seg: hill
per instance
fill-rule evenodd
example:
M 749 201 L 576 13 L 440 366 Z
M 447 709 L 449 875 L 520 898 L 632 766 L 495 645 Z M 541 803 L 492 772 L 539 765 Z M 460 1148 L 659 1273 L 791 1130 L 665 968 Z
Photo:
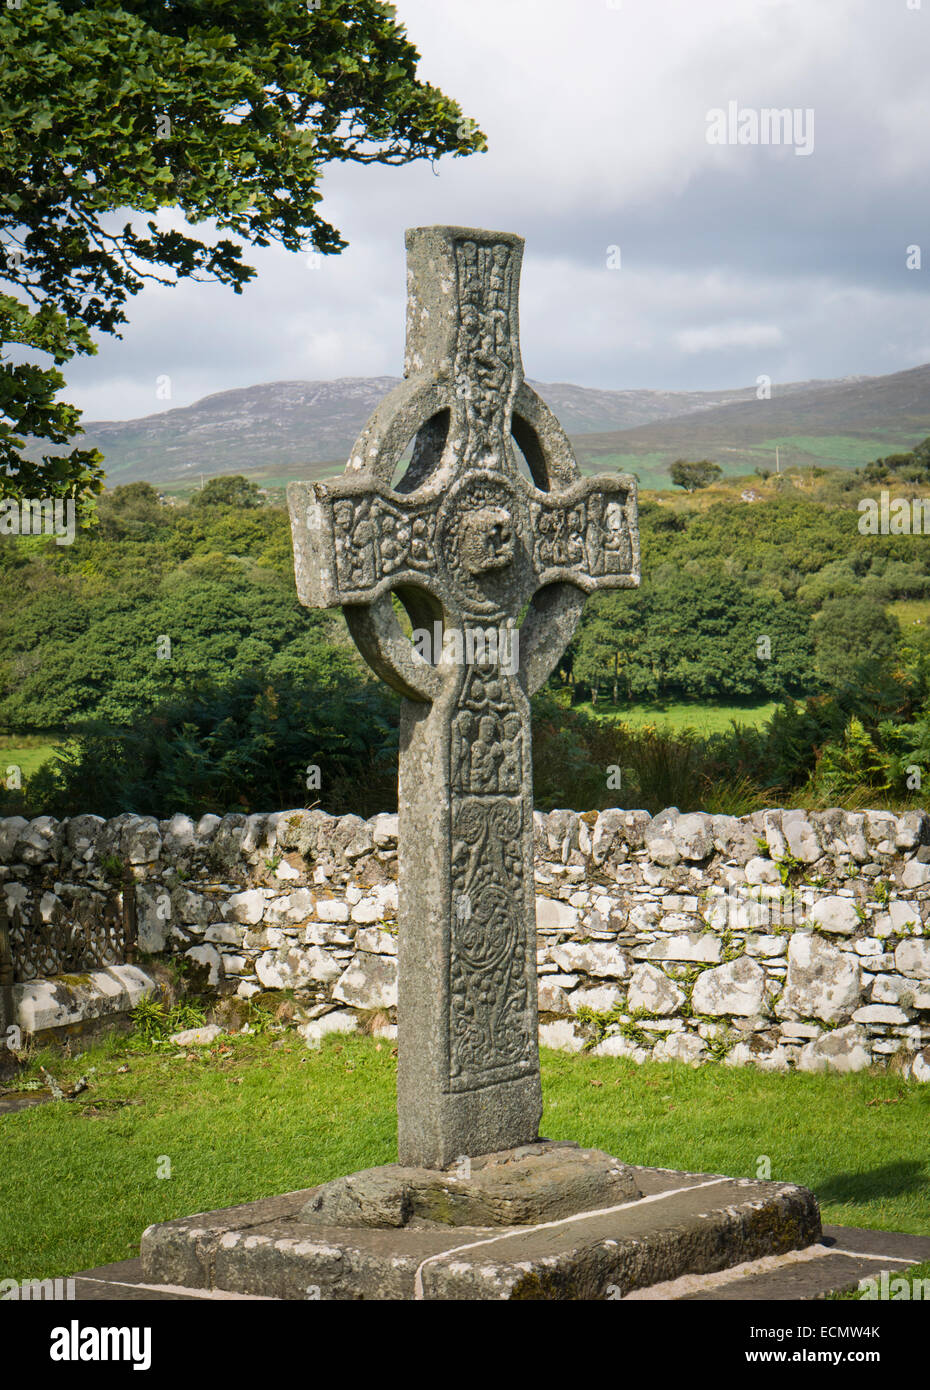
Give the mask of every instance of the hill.
M 201 476 L 241 472 L 266 485 L 279 486 L 290 478 L 320 476 L 341 470 L 352 445 L 376 403 L 398 383 L 399 378 L 384 376 L 308 382 L 274 382 L 213 394 L 189 406 L 171 409 L 136 420 L 87 422 L 82 447 L 96 446 L 104 453 L 111 485 L 143 479 L 170 490 L 194 486 Z M 625 436 L 642 427 L 748 406 L 754 398 L 755 387 L 706 392 L 589 389 L 566 383 L 533 383 L 577 443 L 583 466 L 589 454 L 585 442 L 592 439 L 595 454 L 616 452 L 618 430 Z M 793 398 L 828 390 L 844 383 L 806 381 L 777 388 L 782 395 Z
M 888 452 L 909 449 L 930 433 L 930 364 L 890 375 L 809 384 L 803 389 L 773 388 L 771 400 L 757 400 L 755 395 L 698 412 L 619 431 L 592 433 L 573 439 L 583 467 L 587 470 L 617 467 L 635 470 L 646 487 L 668 487 L 668 464 L 679 457 L 713 459 L 730 475 L 749 473 L 759 466 L 775 470 L 775 445 L 779 446 L 781 467 L 854 467 Z

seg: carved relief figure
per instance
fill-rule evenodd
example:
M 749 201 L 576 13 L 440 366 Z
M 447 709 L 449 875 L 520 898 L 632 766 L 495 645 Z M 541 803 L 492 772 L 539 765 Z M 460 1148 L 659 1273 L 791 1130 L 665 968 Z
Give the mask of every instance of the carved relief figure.
M 450 959 L 450 1079 L 453 1089 L 469 1089 L 533 1065 L 532 1033 L 534 1025 L 526 973 L 527 959 L 520 907 L 523 861 L 521 840 L 522 816 L 520 803 L 500 799 L 489 804 L 467 801 L 457 807 L 453 817 L 453 902 L 468 901 L 468 914 L 453 913 Z
M 436 515 L 427 511 L 413 517 L 377 497 L 364 497 L 356 501 L 342 499 L 333 503 L 333 522 L 338 582 L 348 590 L 360 590 L 371 587 L 383 577 L 408 568 L 429 572 L 435 568 L 435 552 L 432 538 Z
M 462 465 L 502 468 L 505 455 L 505 425 L 509 425 L 511 392 L 513 381 L 513 358 L 510 341 L 510 319 L 512 287 L 511 250 L 504 244 L 488 246 L 465 240 L 455 246 L 461 308 L 455 356 L 456 389 L 465 407 L 466 438 Z
M 515 708 L 508 683 L 494 666 L 474 666 L 469 671 L 459 701 L 459 709 L 453 720 L 453 731 L 451 771 L 453 788 L 465 794 L 515 793 L 521 790 L 523 771 L 523 727 L 521 717 Z

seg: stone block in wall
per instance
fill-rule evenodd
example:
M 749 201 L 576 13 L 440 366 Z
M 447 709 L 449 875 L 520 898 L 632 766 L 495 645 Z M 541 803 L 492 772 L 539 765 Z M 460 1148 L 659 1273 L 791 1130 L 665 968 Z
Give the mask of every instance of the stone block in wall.
M 102 817 L 91 814 L 81 814 L 68 820 L 66 830 L 66 843 L 73 859 L 79 863 L 84 862 L 93 857 L 94 848 L 102 830 L 106 823 Z M 0 827 L 0 841 L 4 832 Z M 0 849 L 0 861 L 4 857 Z
M 916 848 L 921 845 L 930 842 L 930 817 L 924 810 L 908 811 L 897 818 L 897 824 L 895 830 L 895 844 L 898 849 L 905 852 Z
M 822 931 L 840 935 L 851 935 L 861 928 L 861 921 L 856 909 L 856 904 L 853 899 L 834 895 L 820 899 L 811 909 L 810 920 Z
M 240 863 L 242 855 L 242 843 L 246 833 L 246 815 L 239 813 L 230 813 L 222 817 L 211 838 L 209 850 L 210 863 L 222 871 L 228 872 L 232 870 Z
M 336 819 L 319 809 L 306 810 L 298 808 L 282 812 L 275 827 L 275 841 L 278 847 L 285 851 L 295 851 L 307 859 L 314 859 L 320 844 L 328 846 Z
M 263 952 L 255 961 L 255 973 L 265 988 L 304 988 L 311 985 L 322 985 L 331 983 L 341 976 L 342 968 L 336 959 L 325 949 L 317 946 L 285 948 Z
M 0 863 L 5 864 L 12 862 L 15 858 L 15 849 L 23 833 L 27 828 L 29 823 L 22 815 L 0 819 Z
M 551 959 L 567 973 L 578 973 L 599 977 L 625 978 L 629 972 L 629 964 L 626 954 L 613 944 L 606 942 L 569 942 L 551 946 L 548 953 Z
M 263 921 L 266 903 L 271 891 L 263 888 L 252 888 L 231 895 L 223 908 L 224 916 L 242 924 L 255 925 Z
M 645 831 L 644 838 L 645 847 L 649 857 L 654 864 L 667 868 L 677 865 L 681 860 L 681 854 L 673 833 L 678 811 L 672 808 L 655 817 Z
M 930 864 L 921 862 L 915 859 L 909 859 L 901 872 L 900 879 L 901 885 L 906 889 L 912 889 L 924 886 L 930 881 Z
M 907 1024 L 910 1020 L 910 1014 L 903 1008 L 897 1005 L 883 1004 L 870 1004 L 857 1009 L 852 1016 L 853 1022 L 861 1024 L 884 1025 Z
M 868 1043 L 868 1036 L 864 1028 L 853 1024 L 825 1033 L 802 1049 L 797 1062 L 798 1070 L 806 1072 L 833 1072 L 844 1073 L 865 1070 L 872 1064 Z
M 718 815 L 712 818 L 712 830 L 715 848 L 725 859 L 733 860 L 742 865 L 747 865 L 758 853 L 756 838 L 749 826 L 737 817 Z
M 623 812 L 617 809 L 609 809 L 599 812 L 591 836 L 591 858 L 596 865 L 602 864 L 622 833 L 625 825 Z
M 823 850 L 815 827 L 803 810 L 788 810 L 783 813 L 781 823 L 781 831 L 786 843 L 788 853 L 796 859 L 806 864 L 813 864 L 822 856 Z
M 379 955 L 388 955 L 397 956 L 397 936 L 379 928 L 365 927 L 359 929 L 355 937 L 355 946 L 358 951 Z
M 399 818 L 397 814 L 389 814 L 383 813 L 372 818 L 371 825 L 371 830 L 373 842 L 376 848 L 381 849 L 396 847 L 399 830 Z
M 212 987 L 218 986 L 224 977 L 224 972 L 221 954 L 215 946 L 203 944 L 192 948 L 184 952 L 185 957 L 205 971 L 207 984 Z
M 688 932 L 660 938 L 645 945 L 636 945 L 631 952 L 634 959 L 683 962 L 706 963 L 710 964 L 719 962 L 721 954 L 721 939 L 710 932 Z
M 302 924 L 313 916 L 316 903 L 315 895 L 309 888 L 301 887 L 279 896 L 272 895 L 270 891 L 265 900 L 261 920 L 276 926 L 282 926 Z
M 383 1009 L 395 1007 L 397 1002 L 397 963 L 394 957 L 359 951 L 352 959 L 333 989 L 333 1000 L 361 1009 Z
M 856 955 L 812 933 L 796 932 L 791 937 L 788 954 L 788 968 L 786 986 L 781 1004 L 801 1017 L 812 1017 L 832 1022 L 847 1019 L 861 1002 L 861 969 Z
M 39 816 L 26 823 L 17 836 L 13 849 L 13 857 L 25 864 L 34 866 L 57 860 L 65 840 L 65 832 L 59 822 L 51 816 Z
M 538 982 L 538 1006 L 540 1013 L 552 1013 L 566 1016 L 573 1012 L 568 993 L 578 985 L 579 976 L 574 974 L 553 974 L 541 976 Z
M 316 913 L 319 920 L 336 923 L 347 923 L 349 919 L 349 907 L 346 902 L 333 898 L 318 898 L 316 902 Z
M 864 814 L 857 812 L 844 812 L 839 820 L 841 831 L 841 841 L 845 845 L 846 850 L 857 863 L 862 864 L 869 862 L 871 855 L 871 851 L 864 834 Z
M 647 1049 L 621 1034 L 613 1034 L 605 1038 L 591 1050 L 594 1056 L 626 1057 L 640 1065 L 651 1058 L 651 1049 Z
M 158 860 L 162 850 L 162 838 L 158 822 L 154 817 L 133 817 L 125 825 L 122 838 L 122 855 L 133 865 L 151 864 Z
M 706 1043 L 694 1033 L 683 1031 L 670 1034 L 656 1043 L 653 1052 L 653 1058 L 657 1061 L 666 1061 L 673 1060 L 695 1065 L 706 1059 Z
M 782 832 L 781 825 L 782 813 L 779 809 L 764 810 L 760 815 L 761 827 L 761 838 L 765 840 L 768 847 L 768 856 L 774 860 L 781 860 L 785 858 L 788 849 L 786 840 Z
M 750 1061 L 761 1070 L 784 1073 L 790 1070 L 792 1054 L 787 1047 L 777 1046 L 770 1051 L 753 1052 L 750 1044 Z
M 818 1025 L 789 1020 L 780 1023 L 780 1032 L 786 1039 L 807 1041 L 821 1037 L 824 1030 Z
M 322 923 L 310 922 L 304 927 L 301 937 L 302 942 L 308 945 L 331 946 L 335 947 L 351 945 L 353 940 L 341 923 Z
M 679 816 L 674 823 L 672 837 L 681 859 L 693 863 L 700 863 L 707 859 L 714 850 L 714 834 L 713 817 L 703 812 L 697 812 Z
M 618 1006 L 621 1002 L 622 997 L 620 991 L 614 986 L 602 985 L 598 986 L 578 988 L 573 991 L 569 997 L 571 1012 L 577 1012 L 583 1008 L 590 1009 L 596 1012 L 609 1012 Z
M 264 853 L 268 853 L 274 843 L 275 818 L 265 813 L 255 813 L 247 816 L 243 828 L 243 833 L 240 843 L 240 854 L 253 860 Z
M 333 1010 L 317 1019 L 311 1020 L 298 1026 L 297 1032 L 310 1045 L 318 1043 L 324 1036 L 335 1033 L 352 1033 L 358 1031 L 358 1022 L 355 1015 L 346 1010 Z
M 281 882 L 297 882 L 304 876 L 302 868 L 290 861 L 299 857 L 293 852 L 286 857 L 280 859 L 273 871 L 274 878 Z
M 692 993 L 692 1007 L 695 1012 L 715 1016 L 737 1015 L 745 1017 L 757 1015 L 762 1010 L 765 987 L 765 972 L 751 957 L 744 955 L 734 960 L 704 971 L 695 982 Z
M 765 934 L 754 934 L 747 936 L 745 943 L 747 954 L 767 959 L 777 959 L 787 954 L 787 941 L 785 937 Z
M 174 921 L 171 895 L 156 883 L 148 884 L 138 884 L 136 891 L 138 946 L 146 954 L 157 954 L 165 950 Z
M 194 848 L 196 836 L 195 825 L 191 817 L 185 814 L 177 813 L 170 818 L 161 822 L 159 826 L 162 834 L 163 848 L 166 858 L 184 854 Z
M 745 877 L 747 882 L 753 886 L 765 884 L 774 885 L 780 883 L 781 879 L 778 867 L 772 859 L 756 854 L 745 863 Z
M 649 1014 L 667 1016 L 675 1014 L 684 1002 L 686 995 L 658 967 L 648 964 L 644 964 L 635 968 L 631 974 L 626 1003 L 631 1011 L 644 1010 Z
M 360 926 L 366 926 L 380 921 L 383 917 L 383 908 L 377 898 L 372 895 L 366 895 L 353 905 L 350 912 L 350 920 Z
M 895 842 L 898 831 L 898 822 L 895 814 L 885 811 L 865 811 L 864 816 L 864 828 L 866 839 L 874 854 L 886 855 L 895 853 Z
M 374 849 L 373 836 L 368 822 L 356 815 L 349 814 L 337 818 L 329 830 L 327 848 L 335 860 L 341 858 L 353 861 Z
M 212 843 L 214 837 L 221 823 L 221 817 L 211 813 L 205 813 L 198 821 L 195 828 L 195 842 L 200 849 Z
M 904 1007 L 914 1007 L 915 994 L 919 992 L 919 988 L 915 981 L 901 974 L 883 973 L 876 975 L 871 985 L 870 1000 L 872 1004 L 900 1005 Z
M 170 908 L 172 920 L 187 925 L 205 927 L 214 921 L 217 915 L 216 901 L 212 896 L 195 891 L 184 885 L 179 885 L 172 890 L 170 896 Z
M 220 945 L 239 945 L 241 940 L 241 931 L 234 925 L 230 923 L 218 923 L 207 928 L 204 933 L 205 942 Z
M 930 940 L 922 939 L 911 939 L 900 943 L 896 948 L 894 955 L 896 968 L 900 973 L 919 979 L 930 979 Z
M 564 863 L 568 863 L 572 851 L 579 848 L 579 814 L 570 810 L 553 810 L 546 818 L 546 833 L 548 850 Z
M 536 903 L 537 929 L 542 930 L 552 929 L 573 931 L 578 923 L 578 914 L 577 909 L 568 904 L 553 898 L 537 896 Z
M 576 1028 L 575 1024 L 568 1020 L 556 1020 L 558 1021 L 541 1024 L 539 1028 L 539 1041 L 542 1046 L 547 1046 L 554 1049 L 575 1052 L 581 1051 L 585 1044 L 585 1038 Z
M 871 929 L 875 936 L 882 940 L 892 935 L 908 934 L 915 926 L 920 927 L 921 917 L 919 904 L 913 900 L 903 899 L 894 899 L 888 903 L 885 910 L 874 915 L 870 924 Z

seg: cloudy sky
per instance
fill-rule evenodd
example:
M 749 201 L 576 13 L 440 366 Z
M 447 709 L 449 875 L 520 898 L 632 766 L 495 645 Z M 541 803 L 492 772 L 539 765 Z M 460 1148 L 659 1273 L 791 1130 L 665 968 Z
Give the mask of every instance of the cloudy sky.
M 150 287 L 131 302 L 123 341 L 102 338 L 98 356 L 69 364 L 67 395 L 92 419 L 124 419 L 189 404 L 206 394 L 265 381 L 399 374 L 402 359 L 405 226 L 451 222 L 517 232 L 527 238 L 521 297 L 524 365 L 531 378 L 607 388 L 709 389 L 751 384 L 764 372 L 776 382 L 892 372 L 930 361 L 930 0 L 398 0 L 398 13 L 422 56 L 420 75 L 454 96 L 489 136 L 488 154 L 400 168 L 332 166 L 324 173 L 322 213 L 349 239 L 349 249 L 317 266 L 277 248 L 248 252 L 260 274 L 240 297 L 219 286 Z M 797 145 L 709 143 L 709 111 L 732 109 L 739 113 L 771 108 L 797 110 Z M 907 269 L 907 247 L 922 246 L 924 269 Z M 156 396 L 156 377 L 170 376 L 171 400 Z

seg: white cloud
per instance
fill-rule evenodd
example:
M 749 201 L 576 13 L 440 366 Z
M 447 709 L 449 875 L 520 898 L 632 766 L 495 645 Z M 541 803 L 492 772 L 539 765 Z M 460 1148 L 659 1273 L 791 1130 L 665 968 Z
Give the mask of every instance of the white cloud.
M 348 237 L 350 249 L 315 272 L 279 247 L 246 252 L 260 273 L 241 297 L 215 286 L 148 287 L 131 305 L 123 343 L 103 340 L 98 357 L 66 367 L 70 396 L 93 418 L 144 414 L 227 388 L 275 379 L 399 373 L 403 354 L 403 228 L 434 221 L 497 227 L 526 235 L 522 337 L 527 371 L 538 378 L 616 387 L 696 388 L 745 384 L 764 371 L 781 380 L 899 370 L 926 356 L 930 244 L 930 147 L 925 136 L 929 115 L 930 2 L 917 12 L 895 0 L 623 0 L 618 9 L 596 0 L 401 0 L 397 10 L 422 54 L 420 75 L 455 97 L 489 134 L 488 154 L 397 168 L 334 166 L 324 174 L 322 212 Z M 816 115 L 815 152 L 802 160 L 784 148 L 707 145 L 706 112 L 733 99 L 743 106 L 812 108 Z M 925 272 L 904 271 L 904 247 L 924 237 Z M 172 402 L 155 399 L 155 376 L 172 375 Z M 623 270 L 606 270 L 606 247 L 622 246 Z
M 783 334 L 778 325 L 724 322 L 697 329 L 684 330 L 675 335 L 675 342 L 681 351 L 687 354 L 706 352 L 716 352 L 730 348 L 752 348 L 781 346 L 784 340 Z

